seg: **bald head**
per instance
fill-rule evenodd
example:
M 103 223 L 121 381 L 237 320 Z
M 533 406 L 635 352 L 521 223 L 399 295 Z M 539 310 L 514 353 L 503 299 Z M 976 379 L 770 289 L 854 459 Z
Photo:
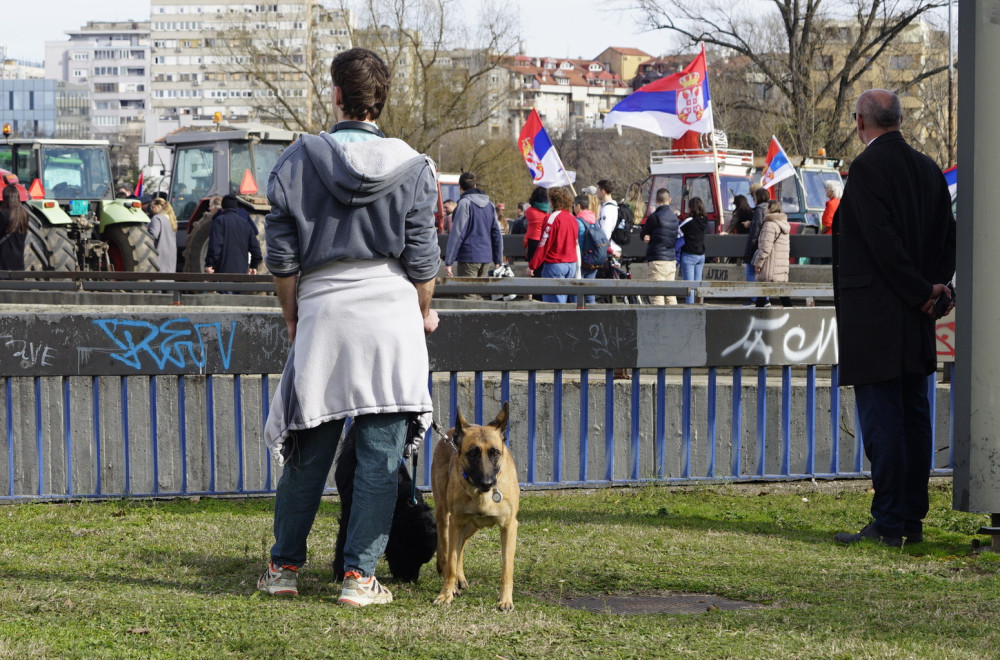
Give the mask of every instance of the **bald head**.
M 858 137 L 866 144 L 875 138 L 885 133 L 899 130 L 902 119 L 902 108 L 898 97 L 893 92 L 883 89 L 872 89 L 861 94 L 856 102 L 857 126 Z

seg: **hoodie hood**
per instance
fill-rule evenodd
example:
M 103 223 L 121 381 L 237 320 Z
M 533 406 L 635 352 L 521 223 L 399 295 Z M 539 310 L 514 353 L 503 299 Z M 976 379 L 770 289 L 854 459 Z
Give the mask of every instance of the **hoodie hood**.
M 460 199 L 469 199 L 471 203 L 480 208 L 484 207 L 490 204 L 489 197 L 484 192 L 477 188 L 472 188 L 461 195 Z
M 785 213 L 774 213 L 765 215 L 764 222 L 773 222 L 778 225 L 778 226 L 782 234 L 790 234 L 790 226 Z
M 401 140 L 393 138 L 375 139 L 358 142 L 339 143 L 329 134 L 324 132 L 317 136 L 304 135 L 300 138 L 307 157 L 317 171 L 322 182 L 338 201 L 349 206 L 362 206 L 386 196 L 413 178 L 407 176 L 412 170 L 425 166 L 429 160 Z

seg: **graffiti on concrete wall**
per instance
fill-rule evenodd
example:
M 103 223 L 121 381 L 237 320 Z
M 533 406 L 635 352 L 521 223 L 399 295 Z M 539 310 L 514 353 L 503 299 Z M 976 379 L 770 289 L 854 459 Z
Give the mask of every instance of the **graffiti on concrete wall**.
M 221 322 L 197 323 L 185 318 L 176 318 L 156 323 L 134 319 L 96 319 L 92 321 L 112 341 L 114 348 L 101 350 L 108 352 L 110 357 L 136 370 L 155 368 L 161 371 L 169 365 L 181 369 L 195 368 L 202 369 L 207 365 L 210 352 L 215 352 L 226 370 L 230 367 L 233 351 L 233 341 L 237 324 L 234 319 L 225 330 Z M 91 348 L 78 348 L 79 360 L 86 361 L 95 349 Z
M 955 326 L 954 317 L 951 315 L 951 321 L 945 322 L 943 318 L 937 322 L 935 330 L 936 337 L 937 353 L 938 358 L 943 361 L 950 362 L 955 360 Z
M 835 316 L 821 319 L 818 329 L 807 330 L 802 325 L 789 325 L 790 314 L 786 313 L 780 316 L 772 318 L 751 317 L 746 325 L 744 334 L 737 340 L 721 350 L 720 356 L 753 364 L 766 364 L 777 363 L 784 364 L 838 362 L 838 348 L 836 338 L 837 325 Z
M 20 361 L 21 369 L 29 369 L 40 366 L 46 367 L 54 365 L 57 352 L 55 348 L 43 342 L 39 342 L 7 335 L 0 335 L 0 341 L 10 357 Z

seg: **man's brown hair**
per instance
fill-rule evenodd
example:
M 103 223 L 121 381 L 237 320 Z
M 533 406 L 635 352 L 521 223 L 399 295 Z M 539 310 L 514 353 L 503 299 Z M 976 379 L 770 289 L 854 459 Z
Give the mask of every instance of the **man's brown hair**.
M 375 121 L 380 115 L 386 102 L 391 78 L 390 71 L 382 59 L 372 51 L 361 48 L 353 48 L 337 55 L 333 60 L 331 66 L 331 76 L 333 85 L 341 89 L 343 113 L 350 119 Z
M 560 187 L 549 189 L 549 199 L 552 206 L 553 210 L 571 210 L 573 198 L 568 189 Z

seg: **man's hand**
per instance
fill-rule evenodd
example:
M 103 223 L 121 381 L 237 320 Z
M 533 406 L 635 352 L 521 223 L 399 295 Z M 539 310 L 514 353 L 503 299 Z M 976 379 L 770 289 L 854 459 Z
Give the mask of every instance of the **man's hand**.
M 934 284 L 932 290 L 931 298 L 923 304 L 920 309 L 924 313 L 935 318 L 940 318 L 949 314 L 954 307 L 954 302 L 949 302 L 943 314 L 939 317 L 935 312 L 935 304 L 941 295 L 945 295 L 948 300 L 951 301 L 951 294 L 950 290 L 946 284 Z
M 288 335 L 288 340 L 290 344 L 294 341 L 297 327 L 297 276 L 279 277 L 275 276 L 274 280 L 278 299 L 281 306 L 283 317 L 285 321 Z
M 451 277 L 453 276 L 452 270 L 451 266 L 446 265 L 445 268 L 446 276 Z
M 256 275 L 257 273 L 257 269 L 255 268 L 249 268 L 248 273 L 250 275 Z
M 528 277 L 534 277 L 534 270 L 529 267 L 529 268 L 526 269 L 526 273 Z
M 208 274 L 214 274 L 214 268 L 210 266 L 206 266 L 203 271 Z
M 428 335 L 437 329 L 439 322 L 439 317 L 437 311 L 432 309 L 423 317 L 424 331 Z
M 650 237 L 651 236 L 647 235 L 643 237 L 643 242 L 645 243 L 649 243 L 650 241 Z

